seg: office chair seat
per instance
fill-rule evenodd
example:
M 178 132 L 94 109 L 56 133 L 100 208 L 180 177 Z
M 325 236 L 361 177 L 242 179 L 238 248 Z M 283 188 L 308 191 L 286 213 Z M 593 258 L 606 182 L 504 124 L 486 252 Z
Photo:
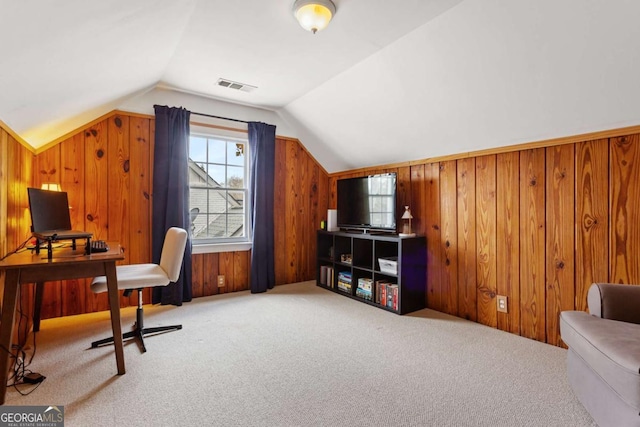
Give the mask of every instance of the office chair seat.
M 136 264 L 130 265 L 117 266 L 117 272 L 118 288 L 123 290 L 130 289 L 138 289 L 146 287 L 159 286 L 166 286 L 171 282 L 168 277 L 166 272 L 158 264 Z M 107 281 L 105 275 L 94 279 L 91 285 L 91 290 L 95 293 L 107 292 Z
M 187 238 L 186 230 L 172 226 L 166 233 L 161 255 L 160 264 L 149 263 L 117 266 L 116 271 L 118 288 L 124 290 L 124 296 L 129 296 L 134 289 L 138 292 L 138 305 L 136 311 L 136 322 L 132 331 L 123 334 L 123 339 L 136 338 L 143 352 L 147 352 L 143 336 L 182 329 L 182 325 L 175 325 L 150 328 L 144 328 L 143 309 L 142 289 L 147 287 L 166 286 L 178 280 L 183 259 Z M 95 293 L 107 292 L 107 280 L 105 276 L 94 278 L 91 285 L 91 290 Z M 113 342 L 113 336 L 92 343 L 92 348 Z

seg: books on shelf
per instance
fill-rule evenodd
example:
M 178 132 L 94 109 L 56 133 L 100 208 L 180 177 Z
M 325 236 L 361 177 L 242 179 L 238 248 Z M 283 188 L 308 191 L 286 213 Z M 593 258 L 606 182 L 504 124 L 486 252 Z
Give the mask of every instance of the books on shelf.
M 375 302 L 390 309 L 394 310 L 398 310 L 398 285 L 394 283 L 391 283 L 386 280 L 377 280 L 375 286 Z
M 351 293 L 351 283 L 352 281 L 350 272 L 344 272 L 344 271 L 338 273 L 338 289 L 345 292 L 350 293 Z
M 324 265 L 320 267 L 320 284 L 329 288 L 334 288 L 334 271 L 333 267 Z
M 366 300 L 373 301 L 373 291 L 372 287 L 373 281 L 371 278 L 368 278 L 358 278 L 358 285 L 356 291 L 356 296 L 360 297 Z

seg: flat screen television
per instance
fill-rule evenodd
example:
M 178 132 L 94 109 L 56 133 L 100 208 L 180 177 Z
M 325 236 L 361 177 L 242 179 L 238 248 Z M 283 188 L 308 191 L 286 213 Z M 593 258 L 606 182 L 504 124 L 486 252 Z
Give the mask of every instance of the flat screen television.
M 337 226 L 342 229 L 369 230 L 376 230 L 390 232 L 396 232 L 396 173 L 386 173 L 361 177 L 341 179 L 337 181 Z

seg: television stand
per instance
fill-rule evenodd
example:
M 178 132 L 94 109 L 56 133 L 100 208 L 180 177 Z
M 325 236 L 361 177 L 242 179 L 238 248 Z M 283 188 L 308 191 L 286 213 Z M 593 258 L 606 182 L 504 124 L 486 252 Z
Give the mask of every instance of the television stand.
M 334 232 L 319 230 L 317 234 L 317 286 L 321 287 L 361 302 L 399 314 L 409 313 L 426 307 L 426 267 L 427 261 L 426 240 L 425 236 L 409 237 L 400 237 L 395 234 L 388 234 L 375 229 L 363 234 L 360 229 L 357 233 L 344 231 Z

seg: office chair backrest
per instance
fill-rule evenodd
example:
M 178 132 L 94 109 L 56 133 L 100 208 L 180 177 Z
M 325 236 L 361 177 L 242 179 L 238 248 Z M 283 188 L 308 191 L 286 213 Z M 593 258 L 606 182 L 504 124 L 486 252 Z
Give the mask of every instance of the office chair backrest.
M 177 281 L 179 277 L 187 240 L 187 234 L 186 230 L 176 227 L 171 227 L 166 233 L 160 260 L 160 265 L 167 274 L 172 283 L 173 282 Z

